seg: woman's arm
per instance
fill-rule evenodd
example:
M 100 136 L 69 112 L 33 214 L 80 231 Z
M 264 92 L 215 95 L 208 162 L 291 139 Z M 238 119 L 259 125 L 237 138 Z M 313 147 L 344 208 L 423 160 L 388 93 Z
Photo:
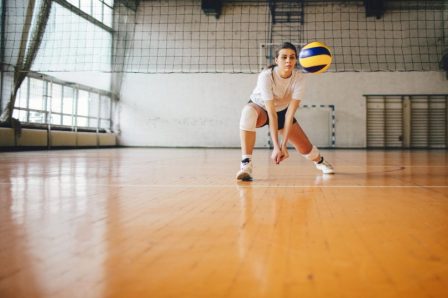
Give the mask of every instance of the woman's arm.
M 283 132 L 283 137 L 281 147 L 285 146 L 286 147 L 289 135 L 289 133 L 293 123 L 293 119 L 296 112 L 300 104 L 300 100 L 292 100 L 289 105 L 285 116 L 285 120 Z
M 293 124 L 293 121 L 295 113 L 300 104 L 300 100 L 293 100 L 288 107 L 288 109 L 285 116 L 285 121 L 284 125 L 282 142 L 280 146 L 280 149 L 282 153 L 281 158 L 279 162 L 289 157 L 289 154 L 287 148 L 287 143 L 289 135 L 289 133 Z
M 273 100 L 267 100 L 269 101 L 265 101 L 265 104 L 269 119 L 269 127 L 274 149 L 271 155 L 271 159 L 276 163 L 278 164 L 281 160 L 281 148 L 278 141 L 278 118 L 277 113 L 275 109 L 274 102 Z

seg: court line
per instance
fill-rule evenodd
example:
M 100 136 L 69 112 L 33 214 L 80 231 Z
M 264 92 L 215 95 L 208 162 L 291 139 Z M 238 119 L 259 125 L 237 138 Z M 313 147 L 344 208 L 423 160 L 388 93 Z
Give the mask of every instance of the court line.
M 241 183 L 229 184 L 155 184 L 97 184 L 91 183 L 87 184 L 73 183 L 58 183 L 59 186 L 91 186 L 114 187 L 125 187 L 148 188 L 236 188 L 234 187 L 241 188 L 448 188 L 448 185 L 261 185 L 254 182 L 239 182 Z M 0 185 L 25 185 L 22 183 L 12 183 L 0 182 Z M 41 186 L 46 185 L 40 183 L 26 184 L 28 186 Z
M 354 185 L 264 185 L 250 184 L 244 185 L 238 184 L 230 185 L 232 184 L 218 185 L 177 185 L 174 184 L 170 185 L 115 185 L 121 187 L 138 187 L 161 188 L 231 188 L 235 187 L 250 188 L 398 188 L 396 187 L 403 188 L 448 188 L 448 186 L 422 186 L 414 185 L 416 186 L 408 185 L 410 186 L 402 185 L 385 186 L 377 185 L 362 186 Z M 114 185 L 107 185 L 110 186 L 116 186 Z

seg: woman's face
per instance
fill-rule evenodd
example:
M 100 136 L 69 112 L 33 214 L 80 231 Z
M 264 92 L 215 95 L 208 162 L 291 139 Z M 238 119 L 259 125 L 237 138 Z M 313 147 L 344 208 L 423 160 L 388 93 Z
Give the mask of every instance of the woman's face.
M 291 71 L 296 67 L 297 59 L 296 55 L 294 50 L 290 49 L 281 49 L 278 56 L 275 60 L 276 63 L 280 69 L 280 70 L 289 72 L 290 71 Z

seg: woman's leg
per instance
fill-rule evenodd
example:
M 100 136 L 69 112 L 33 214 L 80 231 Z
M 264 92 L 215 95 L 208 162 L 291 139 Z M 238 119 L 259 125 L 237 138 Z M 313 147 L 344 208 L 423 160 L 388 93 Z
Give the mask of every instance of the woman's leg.
M 298 123 L 296 123 L 298 122 L 294 123 L 290 131 L 290 133 L 288 139 L 289 141 L 295 148 L 299 153 L 306 156 L 306 155 L 310 154 L 313 149 L 313 146 L 305 133 Z M 317 153 L 316 156 L 311 156 L 313 161 L 318 162 L 321 158 L 320 153 Z
M 240 137 L 241 143 L 242 159 L 240 167 L 240 170 L 237 174 L 236 178 L 239 180 L 248 181 L 252 181 L 252 164 L 251 159 L 256 138 L 256 128 L 262 126 L 266 123 L 268 118 L 266 112 L 262 108 L 257 105 L 253 103 L 249 103 L 243 108 L 240 121 Z
M 305 133 L 297 122 L 292 126 L 288 140 L 292 143 L 296 150 L 306 158 L 313 161 L 317 169 L 321 170 L 325 174 L 333 174 L 334 170 L 330 163 L 323 159 L 320 153 L 318 148 L 316 146 L 312 145 Z
M 256 139 L 256 134 L 255 129 L 262 126 L 266 123 L 268 118 L 266 112 L 262 108 L 257 105 L 253 103 L 248 103 L 243 109 L 241 116 L 240 125 L 240 133 L 241 147 L 242 155 L 252 155 Z

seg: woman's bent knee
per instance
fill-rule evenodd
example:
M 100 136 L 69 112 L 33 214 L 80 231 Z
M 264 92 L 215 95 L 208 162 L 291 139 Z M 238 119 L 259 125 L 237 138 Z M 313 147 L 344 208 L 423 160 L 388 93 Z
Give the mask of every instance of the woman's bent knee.
M 241 130 L 250 131 L 255 131 L 256 129 L 258 114 L 254 107 L 250 105 L 246 105 L 243 109 L 241 114 L 240 123 L 240 128 Z

